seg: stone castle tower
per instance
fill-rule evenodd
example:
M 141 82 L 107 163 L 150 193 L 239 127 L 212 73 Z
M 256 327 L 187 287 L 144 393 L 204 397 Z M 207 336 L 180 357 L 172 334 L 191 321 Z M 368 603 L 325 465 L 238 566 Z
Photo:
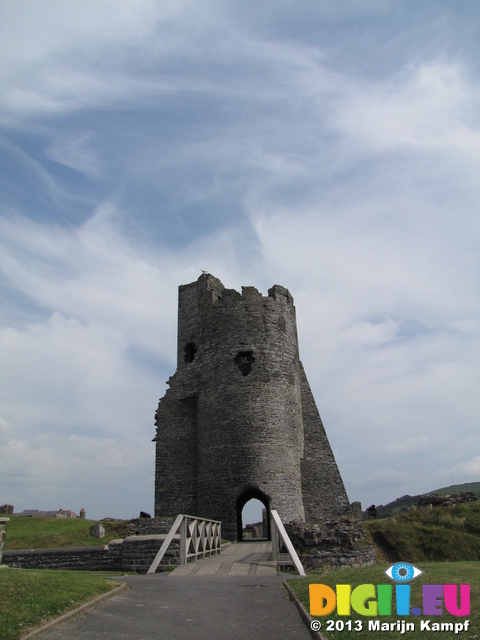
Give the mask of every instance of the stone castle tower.
M 177 371 L 168 381 L 169 388 L 159 403 L 157 411 L 155 502 L 155 517 L 174 516 L 181 513 L 222 520 L 222 536 L 228 539 L 241 539 L 241 510 L 249 499 L 258 498 L 268 510 L 275 508 L 284 522 L 315 523 L 329 518 L 351 514 L 348 498 L 299 356 L 295 312 L 292 295 L 283 286 L 274 285 L 264 297 L 253 287 L 242 287 L 242 293 L 224 287 L 218 279 L 205 273 L 197 281 L 179 288 Z

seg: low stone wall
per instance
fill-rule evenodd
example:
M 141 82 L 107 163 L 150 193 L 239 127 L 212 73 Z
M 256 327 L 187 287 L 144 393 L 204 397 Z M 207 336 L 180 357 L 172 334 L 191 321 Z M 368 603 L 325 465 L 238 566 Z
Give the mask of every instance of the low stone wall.
M 342 551 L 334 552 L 318 551 L 302 556 L 302 562 L 305 568 L 309 570 L 317 569 L 328 570 L 334 570 L 348 567 L 353 568 L 364 566 L 371 566 L 376 564 L 375 551 L 374 545 L 370 546 L 360 547 L 356 550 L 352 551 Z
M 122 570 L 127 571 L 134 571 L 138 573 L 146 573 L 156 556 L 166 536 L 164 535 L 157 535 L 155 536 L 134 536 L 126 538 L 123 542 L 122 557 Z M 163 557 L 161 566 L 157 569 L 157 572 L 166 570 L 173 566 L 179 565 L 180 561 L 180 536 L 176 536 L 172 541 L 164 557 Z
M 375 547 L 363 525 L 357 519 L 346 517 L 312 524 L 298 523 L 286 523 L 285 528 L 305 568 L 310 569 L 336 569 L 346 567 L 352 567 L 367 566 L 376 564 L 375 553 Z
M 432 506 L 449 506 L 457 504 L 477 502 L 478 498 L 475 493 L 468 491 L 463 491 L 457 494 L 453 494 L 443 495 L 434 493 L 420 497 L 417 503 L 419 507 L 431 505 Z
M 152 535 L 167 534 L 170 530 L 175 520 L 175 517 L 164 517 L 162 518 L 138 518 L 134 519 L 125 526 L 126 532 L 130 535 Z
M 113 545 L 113 549 L 106 546 L 89 547 L 61 548 L 30 550 L 4 551 L 3 563 L 11 567 L 20 568 L 62 569 L 77 570 L 90 570 L 109 571 L 121 570 L 122 560 L 121 545 Z
M 21 568 L 83 570 L 94 571 L 134 571 L 140 573 L 146 573 L 165 538 L 165 535 L 153 535 L 151 536 L 132 536 L 122 540 L 115 540 L 104 546 L 8 551 L 3 551 L 3 563 L 11 567 Z M 173 565 L 179 565 L 180 545 L 180 537 L 175 537 L 156 572 L 164 571 Z

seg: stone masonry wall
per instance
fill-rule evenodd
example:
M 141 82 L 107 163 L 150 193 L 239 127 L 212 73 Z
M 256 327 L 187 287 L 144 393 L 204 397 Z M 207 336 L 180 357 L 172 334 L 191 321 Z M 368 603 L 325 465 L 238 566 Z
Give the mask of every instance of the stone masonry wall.
M 126 533 L 130 536 L 147 535 L 151 534 L 155 535 L 164 534 L 168 534 L 174 522 L 175 518 L 173 517 L 166 517 L 164 518 L 137 518 L 132 520 L 127 524 L 125 526 Z
M 302 491 L 305 508 L 305 521 L 311 523 L 320 522 L 327 518 L 342 515 L 352 516 L 351 508 L 341 476 L 337 465 L 303 367 L 301 368 L 302 410 L 305 445 L 303 458 L 301 462 L 302 474 Z
M 170 387 L 160 401 L 156 414 L 156 458 L 155 515 L 159 517 L 188 513 L 221 521 L 223 536 L 229 540 L 237 537 L 241 508 L 249 497 L 258 497 L 268 509 L 275 508 L 283 521 L 311 522 L 320 517 L 350 514 L 349 502 L 311 391 L 299 359 L 295 309 L 292 296 L 284 287 L 275 284 L 265 297 L 253 287 L 242 287 L 242 293 L 224 287 L 217 278 L 205 273 L 196 282 L 179 287 L 177 371 L 168 381 Z
M 65 549 L 59 548 L 31 550 L 5 551 L 3 560 L 6 565 L 16 568 L 66 569 L 75 570 L 88 570 L 111 571 L 121 570 L 121 545 L 112 545 L 111 549 L 103 546 L 93 547 L 81 547 Z
M 310 570 L 315 569 L 337 569 L 345 567 L 356 567 L 376 564 L 375 553 L 375 547 L 363 525 L 354 518 L 344 516 L 333 519 L 324 519 L 315 524 L 295 523 L 286 523 L 285 528 L 305 568 Z
M 115 540 L 104 546 L 10 551 L 3 551 L 3 562 L 8 566 L 16 568 L 58 569 L 98 571 L 134 571 L 138 573 L 146 573 L 154 559 L 165 537 L 164 535 L 153 535 L 149 536 L 135 536 L 129 537 L 124 540 Z M 180 537 L 175 537 L 157 571 L 162 571 L 170 566 L 179 565 Z

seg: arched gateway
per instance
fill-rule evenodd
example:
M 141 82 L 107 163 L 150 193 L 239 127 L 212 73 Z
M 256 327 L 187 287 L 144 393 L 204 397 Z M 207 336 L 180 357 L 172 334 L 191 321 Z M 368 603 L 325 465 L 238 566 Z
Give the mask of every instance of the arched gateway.
M 268 510 L 276 509 L 284 522 L 313 523 L 325 518 L 351 514 L 348 498 L 303 368 L 299 360 L 295 311 L 292 295 L 283 287 L 274 285 L 265 297 L 253 287 L 242 287 L 242 293 L 225 288 L 219 279 L 204 273 L 197 281 L 179 288 L 177 371 L 168 381 L 169 389 L 159 403 L 156 416 L 155 516 L 160 517 L 183 513 L 221 520 L 223 537 L 233 540 L 241 537 L 241 510 L 250 497 L 259 497 Z
M 266 517 L 266 530 L 264 534 L 267 539 L 271 540 L 271 533 L 270 529 L 271 525 L 270 520 L 270 499 L 260 489 L 253 487 L 249 487 L 243 491 L 236 501 L 236 512 L 237 534 L 237 541 L 243 541 L 243 527 L 246 523 L 242 519 L 242 512 L 245 506 L 250 500 L 255 499 L 259 500 L 263 504 Z

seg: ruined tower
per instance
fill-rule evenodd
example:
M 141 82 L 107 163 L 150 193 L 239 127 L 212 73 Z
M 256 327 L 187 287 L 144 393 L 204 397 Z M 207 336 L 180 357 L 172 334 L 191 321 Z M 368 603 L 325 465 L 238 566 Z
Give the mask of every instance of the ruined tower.
M 345 489 L 304 371 L 299 358 L 295 311 L 292 295 L 283 286 L 274 285 L 265 297 L 253 287 L 242 287 L 242 293 L 224 287 L 218 279 L 204 273 L 195 283 L 179 286 L 177 372 L 168 380 L 169 388 L 159 403 L 157 411 L 155 502 L 155 516 L 160 517 L 183 513 L 222 520 L 222 536 L 231 540 L 241 536 L 241 510 L 249 499 L 258 498 L 268 509 L 276 508 L 283 522 L 294 521 L 308 523 L 351 513 Z

